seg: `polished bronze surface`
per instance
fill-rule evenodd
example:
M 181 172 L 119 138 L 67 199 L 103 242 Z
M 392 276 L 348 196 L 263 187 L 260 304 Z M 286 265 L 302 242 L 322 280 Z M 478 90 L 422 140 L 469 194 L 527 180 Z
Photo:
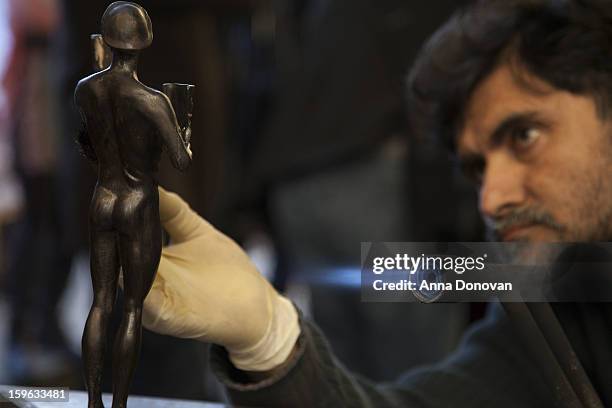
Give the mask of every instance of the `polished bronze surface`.
M 122 271 L 124 298 L 122 323 L 115 338 L 113 354 L 113 407 L 125 407 L 134 370 L 137 363 L 140 346 L 142 305 L 154 279 L 160 258 L 162 244 L 156 173 L 162 150 L 165 149 L 177 170 L 186 170 L 191 161 L 189 142 L 191 132 L 192 86 L 174 85 L 167 88 L 175 91 L 171 96 L 180 109 L 178 120 L 169 98 L 163 93 L 144 85 L 138 80 L 137 69 L 139 50 L 151 44 L 152 36 L 151 22 L 146 11 L 135 3 L 115 2 L 108 7 L 102 19 L 102 38 L 112 53 L 112 63 L 105 69 L 105 48 L 93 37 L 95 65 L 103 70 L 81 80 L 75 89 L 75 102 L 83 120 L 84 130 L 79 139 L 82 151 L 96 165 L 98 177 L 89 212 L 91 270 L 94 298 L 84 331 L 82 345 L 89 407 L 102 407 L 101 382 L 109 318 L 115 302 L 120 271 Z

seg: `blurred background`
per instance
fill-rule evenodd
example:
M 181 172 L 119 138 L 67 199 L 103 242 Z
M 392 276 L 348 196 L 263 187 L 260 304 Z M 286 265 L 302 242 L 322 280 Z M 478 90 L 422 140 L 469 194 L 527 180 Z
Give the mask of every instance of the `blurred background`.
M 245 247 L 262 272 L 324 330 L 339 358 L 351 369 L 376 380 L 390 380 L 408 368 L 437 361 L 453 349 L 466 326 L 483 315 L 483 305 L 361 303 L 360 298 L 360 241 L 483 241 L 474 192 L 459 175 L 449 157 L 428 138 L 411 134 L 404 115 L 403 86 L 405 75 L 424 40 L 463 2 L 453 0 L 180 0 L 142 0 L 153 21 L 154 44 L 140 55 L 139 79 L 158 90 L 163 82 L 195 83 L 192 147 L 195 161 L 187 174 L 176 172 L 165 157 L 160 167 L 159 183 L 183 196 L 195 210 Z M 110 1 L 46 0 L 0 0 L 0 335 L 0 384 L 83 387 L 80 360 L 80 339 L 92 298 L 88 255 L 87 210 L 96 176 L 74 143 L 81 124 L 71 99 L 76 82 L 94 71 L 90 34 L 99 33 L 99 20 Z M 208 346 L 146 332 L 132 394 L 219 401 L 224 397 L 208 367 Z M 105 371 L 106 390 L 110 391 L 110 373 Z

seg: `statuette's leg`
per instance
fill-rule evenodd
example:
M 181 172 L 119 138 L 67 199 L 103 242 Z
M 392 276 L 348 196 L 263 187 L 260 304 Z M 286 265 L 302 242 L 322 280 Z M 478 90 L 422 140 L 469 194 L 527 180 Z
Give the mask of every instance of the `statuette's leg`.
M 140 352 L 142 325 L 142 309 L 144 300 L 153 282 L 156 273 L 160 258 L 162 244 L 161 237 L 161 227 L 158 214 L 157 193 L 151 201 L 143 206 L 142 212 L 130 218 L 134 219 L 130 233 L 121 234 L 119 243 L 123 272 L 124 304 L 123 319 L 115 340 L 113 364 L 113 408 L 122 408 L 126 407 L 129 389 Z
M 110 231 L 101 231 L 91 230 L 91 269 L 94 297 L 92 306 L 86 324 L 82 341 L 87 389 L 89 398 L 89 408 L 98 408 L 103 407 L 101 395 L 101 379 L 104 362 L 104 355 L 108 322 L 116 299 L 117 281 L 119 270 L 119 257 L 115 233 Z

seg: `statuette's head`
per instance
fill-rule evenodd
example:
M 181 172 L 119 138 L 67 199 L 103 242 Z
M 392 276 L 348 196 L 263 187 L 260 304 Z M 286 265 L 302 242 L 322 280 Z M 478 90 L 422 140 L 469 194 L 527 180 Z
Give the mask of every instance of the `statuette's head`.
M 151 20 L 148 14 L 144 8 L 137 4 L 125 1 L 117 1 L 109 5 L 102 17 L 101 29 L 103 38 L 105 43 L 112 48 L 126 50 L 140 50 L 146 48 L 151 44 L 153 37 Z

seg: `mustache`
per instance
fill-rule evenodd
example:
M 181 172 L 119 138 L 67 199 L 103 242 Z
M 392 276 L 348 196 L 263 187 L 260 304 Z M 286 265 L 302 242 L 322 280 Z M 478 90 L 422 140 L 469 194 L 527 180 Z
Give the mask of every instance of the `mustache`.
M 506 231 L 513 228 L 534 225 L 539 225 L 547 227 L 559 232 L 563 232 L 565 228 L 562 224 L 558 223 L 551 214 L 543 210 L 531 207 L 529 208 L 519 208 L 511 210 L 501 215 L 486 219 L 485 221 L 488 227 L 492 229 L 495 234 L 499 237 Z

